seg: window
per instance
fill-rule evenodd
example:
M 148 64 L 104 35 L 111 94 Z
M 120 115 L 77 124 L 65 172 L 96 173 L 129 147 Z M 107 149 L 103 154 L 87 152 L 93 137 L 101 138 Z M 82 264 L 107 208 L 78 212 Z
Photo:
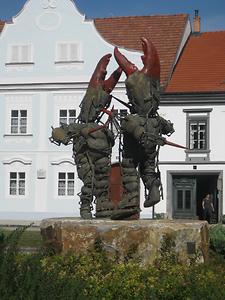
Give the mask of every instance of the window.
M 13 45 L 10 47 L 9 56 L 9 63 L 15 64 L 24 63 L 32 63 L 32 49 L 31 45 L 27 44 L 23 44 L 25 45 Z
M 26 134 L 27 132 L 27 110 L 11 110 L 11 134 Z
M 59 172 L 58 175 L 58 196 L 73 196 L 74 194 L 74 173 L 70 172 L 66 173 L 67 172 Z
M 76 110 L 74 109 L 69 110 L 63 109 L 61 109 L 59 113 L 59 123 L 68 124 L 74 123 L 76 119 Z
M 75 62 L 80 61 L 79 56 L 79 45 L 76 43 L 68 43 L 64 42 L 66 43 L 61 43 L 57 44 L 57 49 L 56 51 L 57 55 L 56 61 L 59 62 Z
M 4 137 L 7 139 L 15 139 L 19 138 L 22 144 L 25 135 L 28 140 L 32 135 L 32 127 L 34 121 L 32 117 L 33 113 L 34 112 L 32 108 L 33 104 L 33 100 L 34 94 L 28 93 L 21 93 L 17 94 L 16 93 L 12 94 L 7 94 L 3 96 L 6 104 L 5 107 L 5 128 Z M 21 138 L 18 137 L 21 136 Z
M 186 160 L 195 163 L 202 161 L 209 161 L 210 145 L 209 133 L 210 123 L 210 114 L 213 110 L 210 108 L 198 109 L 186 109 L 182 110 L 186 113 L 186 123 L 187 121 L 186 135 L 187 139 L 186 144 L 187 148 L 186 153 Z
M 120 111 L 119 109 L 119 114 L 121 118 L 125 117 L 126 116 L 128 112 L 127 113 L 127 109 L 121 109 Z
M 189 149 L 192 150 L 207 150 L 207 120 L 190 120 L 189 125 L 189 135 L 190 133 L 189 142 Z
M 10 183 L 9 194 L 12 195 L 25 195 L 25 172 L 10 172 Z
M 116 133 L 117 135 L 117 128 L 116 130 L 117 125 L 116 125 L 118 121 L 118 125 L 120 125 L 122 118 L 124 118 L 127 114 L 127 112 L 128 114 L 127 109 L 123 109 L 119 110 L 118 109 L 114 109 L 113 111 L 115 116 L 114 120 L 114 124 L 112 121 L 112 125 L 111 129 L 115 135 Z

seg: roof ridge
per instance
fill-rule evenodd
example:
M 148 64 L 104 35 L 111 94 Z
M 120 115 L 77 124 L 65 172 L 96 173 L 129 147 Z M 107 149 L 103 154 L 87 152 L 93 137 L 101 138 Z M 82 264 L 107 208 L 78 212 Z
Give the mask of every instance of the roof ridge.
M 205 34 L 218 33 L 225 33 L 225 29 L 224 30 L 220 30 L 210 31 L 206 31 L 200 33 Z
M 126 18 L 138 18 L 155 17 L 168 17 L 172 16 L 170 17 L 181 16 L 188 17 L 188 14 L 186 13 L 182 13 L 178 14 L 162 14 L 146 15 L 140 15 L 118 16 L 105 17 L 93 18 L 93 20 L 102 20 L 107 19 L 107 20 L 111 19 Z

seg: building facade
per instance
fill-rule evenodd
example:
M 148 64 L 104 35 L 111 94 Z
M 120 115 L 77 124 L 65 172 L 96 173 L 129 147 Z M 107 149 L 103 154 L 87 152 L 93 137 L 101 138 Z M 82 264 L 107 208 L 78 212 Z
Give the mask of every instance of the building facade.
M 73 122 L 79 112 L 79 105 L 85 93 L 88 83 L 97 63 L 102 56 L 108 53 L 113 53 L 114 46 L 105 41 L 96 29 L 93 21 L 85 20 L 85 16 L 80 13 L 73 2 L 69 0 L 51 1 L 43 1 L 29 0 L 18 14 L 12 21 L 5 24 L 2 30 L 0 38 L 0 50 L 1 54 L 0 63 L 0 110 L 1 118 L 0 141 L 0 175 L 2 179 L 0 185 L 0 209 L 2 217 L 26 217 L 30 218 L 47 215 L 72 215 L 79 216 L 79 198 L 77 194 L 80 192 L 81 183 L 78 179 L 72 155 L 72 146 L 58 147 L 50 142 L 51 126 L 58 127 L 61 122 Z M 114 95 L 126 101 L 123 81 L 114 89 Z M 138 65 L 140 58 L 140 53 L 123 50 L 125 54 Z M 113 58 L 108 67 L 108 75 L 118 67 Z M 119 104 L 116 109 L 121 109 Z
M 57 146 L 50 143 L 51 126 L 58 127 L 60 123 L 72 123 L 79 114 L 79 105 L 84 95 L 93 71 L 99 59 L 107 53 L 113 53 L 115 45 L 122 47 L 122 51 L 130 61 L 141 67 L 139 38 L 146 33 L 146 22 L 151 23 L 149 34 L 159 50 L 161 65 L 162 100 L 159 113 L 165 118 L 174 122 L 175 132 L 168 140 L 187 146 L 190 150 L 184 150 L 165 146 L 160 149 L 160 167 L 165 198 L 155 207 L 155 213 L 164 213 L 170 218 L 201 218 L 200 200 L 207 191 L 214 195 L 216 210 L 216 220 L 220 219 L 224 211 L 223 173 L 225 160 L 223 155 L 224 141 L 222 130 L 216 130 L 223 127 L 223 110 L 224 94 L 220 92 L 212 96 L 210 93 L 188 93 L 176 92 L 176 86 L 170 91 L 169 80 L 179 67 L 182 50 L 186 45 L 191 33 L 190 23 L 186 15 L 166 17 L 137 17 L 135 20 L 140 32 L 129 39 L 126 34 L 119 35 L 113 40 L 112 31 L 107 24 L 117 23 L 119 28 L 125 32 L 131 21 L 129 17 L 109 19 L 86 20 L 71 0 L 49 1 L 28 0 L 23 8 L 12 21 L 5 24 L 0 35 L 0 113 L 1 117 L 0 136 L 0 206 L 1 217 L 10 218 L 41 218 L 52 215 L 63 216 L 79 216 L 79 194 L 81 185 L 72 156 L 72 146 Z M 124 76 L 113 91 L 114 96 L 126 102 L 127 98 L 124 83 Z M 158 34 L 164 28 L 155 26 L 159 23 L 171 32 L 170 40 Z M 112 56 L 108 69 L 108 75 L 118 67 Z M 115 101 L 111 102 L 119 112 L 124 113 L 125 106 Z M 118 161 L 118 139 L 112 157 L 112 162 Z M 151 216 L 152 210 L 142 208 L 142 216 Z M 167 27 L 167 22 L 179 26 L 179 30 Z M 141 204 L 145 194 L 141 186 Z
M 212 195 L 215 212 L 213 216 L 213 222 L 219 222 L 225 210 L 224 203 L 224 176 L 225 158 L 224 153 L 225 141 L 223 132 L 224 124 L 225 94 L 225 68 L 224 64 L 225 54 L 225 31 L 211 32 L 203 32 L 197 31 L 191 35 L 175 68 L 171 79 L 164 92 L 162 103 L 166 107 L 166 111 L 175 110 L 179 115 L 179 125 L 176 126 L 176 135 L 185 137 L 187 150 L 183 153 L 183 157 L 177 156 L 172 159 L 168 162 L 164 161 L 161 162 L 166 173 L 167 189 L 167 199 L 171 199 L 167 202 L 167 212 L 173 217 L 178 217 L 183 216 L 201 219 L 203 215 L 202 204 L 202 200 L 208 193 Z

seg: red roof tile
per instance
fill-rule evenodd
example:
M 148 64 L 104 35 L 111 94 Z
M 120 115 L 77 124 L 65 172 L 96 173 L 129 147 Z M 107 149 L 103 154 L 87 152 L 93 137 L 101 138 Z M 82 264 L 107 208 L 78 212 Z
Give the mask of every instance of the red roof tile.
M 188 41 L 173 74 L 172 78 L 165 92 L 202 92 L 225 91 L 225 31 L 219 31 L 217 32 L 207 32 L 196 35 L 192 35 Z
M 104 18 L 102 19 L 98 18 L 94 20 L 96 28 L 106 41 L 112 44 L 129 49 L 142 51 L 140 39 L 142 37 L 150 38 L 156 47 L 160 58 L 161 66 L 161 82 L 162 86 L 166 85 L 172 69 L 183 35 L 188 19 L 188 14 L 180 14 L 178 15 L 167 15 L 145 16 L 136 16 L 122 17 Z

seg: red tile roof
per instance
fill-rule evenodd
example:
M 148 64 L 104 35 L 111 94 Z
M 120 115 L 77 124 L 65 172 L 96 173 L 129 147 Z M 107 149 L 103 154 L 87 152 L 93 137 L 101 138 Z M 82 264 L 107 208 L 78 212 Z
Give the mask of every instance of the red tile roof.
M 142 37 L 150 38 L 156 47 L 160 58 L 161 66 L 161 82 L 162 86 L 166 85 L 172 69 L 183 35 L 188 19 L 188 14 L 179 14 L 177 15 L 166 15 L 144 16 L 115 17 L 111 18 L 98 18 L 94 20 L 96 28 L 103 37 L 106 40 L 112 44 L 129 49 L 142 51 L 140 39 Z
M 207 32 L 196 35 L 193 34 L 190 38 L 176 67 L 171 80 L 165 92 L 202 92 L 225 91 L 225 31 L 219 31 L 217 32 Z

